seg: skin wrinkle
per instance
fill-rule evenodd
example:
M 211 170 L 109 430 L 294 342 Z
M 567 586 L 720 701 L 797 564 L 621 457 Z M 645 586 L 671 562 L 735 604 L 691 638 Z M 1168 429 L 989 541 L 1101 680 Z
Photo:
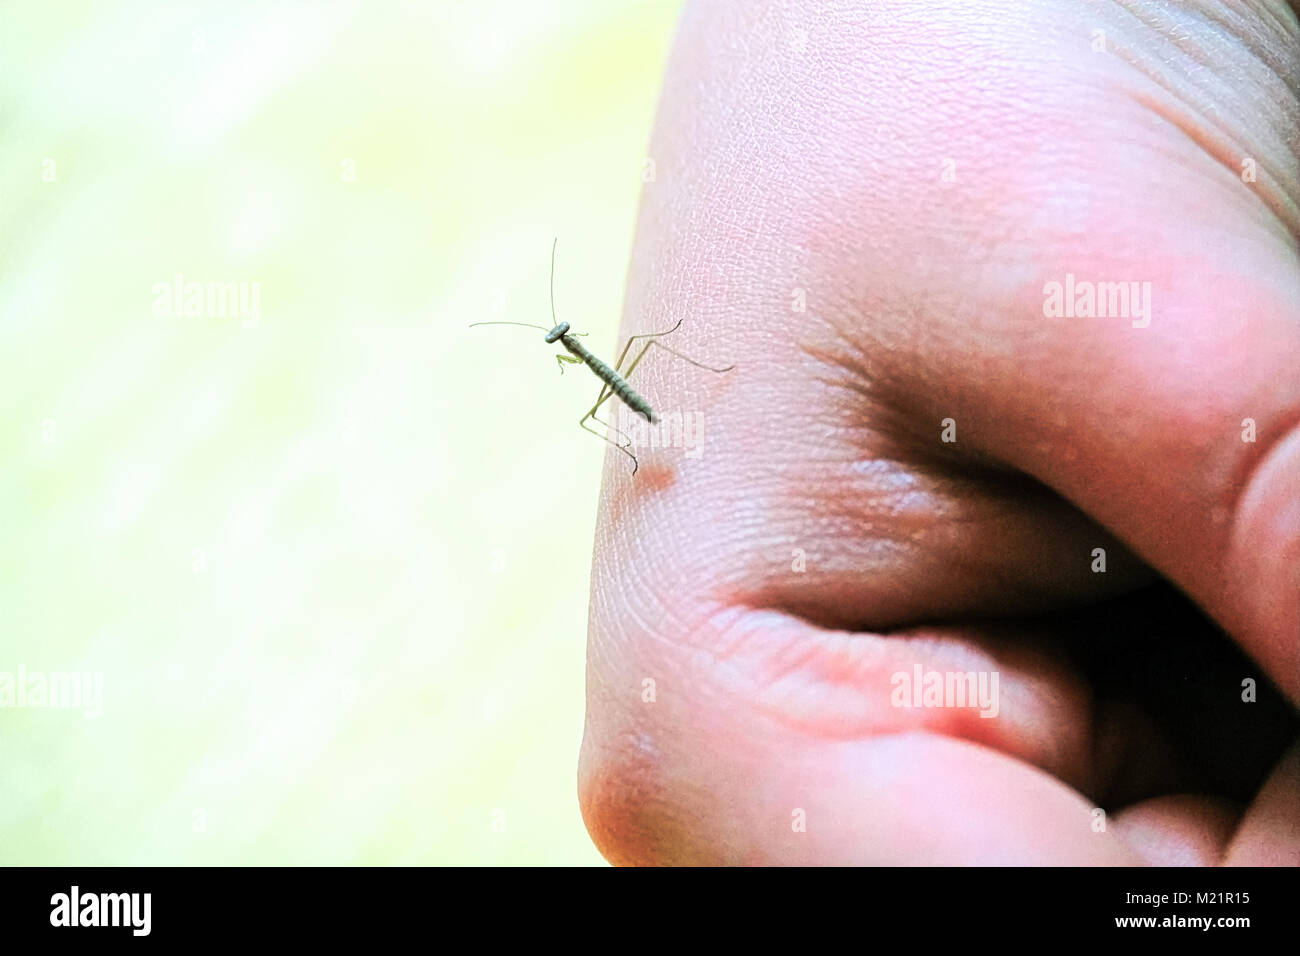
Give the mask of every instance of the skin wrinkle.
M 1300 27 L 1282 2 L 1259 3 L 1252 0 L 1244 0 L 1232 5 L 1202 2 L 1182 3 L 1176 9 L 1167 4 L 1161 10 L 1167 18 L 1182 17 L 1191 21 L 1193 28 L 1185 32 L 1187 52 L 1193 55 L 1200 54 L 1198 40 L 1201 35 L 1195 28 L 1200 21 L 1213 25 L 1220 48 L 1229 49 L 1234 40 L 1242 40 L 1241 49 L 1249 54 L 1277 79 L 1284 83 L 1293 97 L 1300 92 L 1300 86 L 1287 71 L 1295 69 L 1295 44 L 1300 41 Z M 1221 62 L 1201 55 L 1202 66 L 1212 70 Z
M 1266 204 L 1291 236 L 1300 235 L 1300 200 L 1294 191 L 1300 172 L 1295 153 L 1294 130 L 1298 119 L 1296 70 L 1300 63 L 1300 34 L 1293 20 L 1286 24 L 1285 36 L 1264 37 L 1256 27 L 1259 21 L 1237 17 L 1221 5 L 1192 4 L 1154 7 L 1145 2 L 1124 5 L 1141 20 L 1148 35 L 1135 47 L 1120 45 L 1115 50 L 1131 66 L 1158 86 L 1163 96 L 1137 89 L 1132 92 L 1139 102 L 1186 133 L 1199 146 L 1239 179 L 1243 157 L 1256 156 L 1259 178 L 1252 192 Z M 1183 33 L 1184 42 L 1172 44 L 1179 52 L 1206 70 L 1180 69 L 1174 58 L 1165 55 L 1171 18 L 1181 18 L 1213 24 L 1218 47 L 1227 47 L 1244 39 L 1240 47 L 1252 55 L 1257 70 L 1242 67 L 1224 79 L 1219 70 L 1211 69 L 1224 61 L 1206 48 L 1207 33 L 1193 29 Z M 1270 132 L 1263 143 L 1252 136 L 1258 157 L 1241 146 L 1246 139 L 1239 118 L 1249 117 L 1256 124 L 1263 115 Z M 1232 103 L 1208 111 L 1195 108 L 1198 103 L 1218 104 L 1226 97 Z M 1269 53 L 1289 47 L 1293 53 L 1289 59 Z M 1200 78 L 1208 75 L 1213 84 L 1213 96 Z M 1188 97 L 1188 81 L 1195 78 L 1194 93 Z
M 859 541 L 873 553 L 896 554 L 895 568 L 903 563 L 931 562 L 927 555 L 945 554 L 948 576 L 959 569 L 986 571 L 1014 592 L 1047 595 L 1050 589 L 1032 579 L 1016 584 L 1010 574 L 1003 574 L 980 553 L 966 554 L 955 548 L 926 549 L 923 542 L 966 525 L 1014 523 L 1019 516 L 1011 504 L 1017 501 L 1023 506 L 1024 492 L 1005 492 L 996 485 L 979 482 L 945 472 L 936 477 L 908 467 L 903 461 L 894 462 L 868 457 L 864 462 L 873 466 L 865 482 L 845 477 L 818 483 L 826 488 L 824 495 L 807 502 L 792 502 L 794 519 L 802 510 L 824 525 L 829 514 L 843 520 L 843 526 L 805 527 L 804 538 Z M 797 593 L 808 579 L 788 572 L 763 577 L 758 567 L 750 567 L 735 576 L 760 582 L 735 592 L 734 599 L 753 606 L 768 606 L 792 611 L 798 609 Z M 1144 580 L 1147 575 L 1125 575 L 1122 548 L 1099 528 L 1093 533 L 1116 553 L 1111 568 L 1117 587 L 1129 587 Z M 879 562 L 864 559 L 862 549 L 845 555 L 845 565 L 859 569 L 855 577 L 867 576 Z M 860 627 L 894 627 L 915 621 L 896 617 L 857 618 L 853 623 Z M 1032 484 L 1042 495 L 1045 503 L 1068 511 L 1071 520 L 1085 526 L 1085 519 L 1048 490 Z M 906 494 L 899 495 L 887 479 L 896 475 L 905 477 Z M 825 557 L 819 562 L 824 575 L 833 571 L 840 563 Z M 842 620 L 814 618 L 817 623 L 827 625 L 848 623 Z M 931 621 L 937 616 L 932 612 L 921 615 Z M 962 500 L 960 510 L 948 502 Z M 752 549 L 761 555 L 767 551 L 762 547 Z M 811 584 L 815 594 L 822 583 Z M 1060 593 L 1048 604 L 1060 602 Z
M 1157 96 L 1135 90 L 1133 96 L 1138 102 L 1180 129 L 1198 146 L 1221 163 L 1237 180 L 1240 176 L 1243 153 L 1237 146 L 1237 141 L 1226 132 L 1218 131 L 1200 122 L 1203 118 L 1186 116 L 1170 98 Z M 1300 232 L 1300 208 L 1295 197 L 1286 193 L 1285 182 L 1265 158 L 1263 165 L 1257 161 L 1255 188 L 1251 191 L 1276 217 L 1282 229 L 1294 239 Z M 1289 170 L 1291 181 L 1295 180 L 1297 171 L 1294 167 Z

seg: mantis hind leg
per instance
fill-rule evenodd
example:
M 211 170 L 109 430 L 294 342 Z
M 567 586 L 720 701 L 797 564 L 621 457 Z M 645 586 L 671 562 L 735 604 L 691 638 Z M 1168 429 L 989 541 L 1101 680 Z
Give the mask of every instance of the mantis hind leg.
M 626 378 L 629 376 L 651 345 L 656 345 L 677 357 L 697 367 L 707 370 L 720 373 L 734 369 L 734 364 L 724 367 L 713 367 L 697 361 L 665 344 L 659 341 L 660 337 L 673 333 L 679 328 L 683 320 L 679 320 L 672 328 L 659 332 L 630 336 L 615 368 Z M 633 341 L 644 339 L 650 340 L 628 367 L 624 371 L 622 364 Z
M 633 444 L 632 439 L 621 430 L 596 416 L 596 412 L 613 391 L 607 384 L 602 390 L 596 402 L 580 420 L 580 427 L 618 449 L 632 460 L 634 475 L 638 468 L 638 459 L 629 449 Z M 594 420 L 610 431 L 628 440 L 625 444 L 610 438 L 608 434 L 602 434 L 586 424 L 589 419 Z

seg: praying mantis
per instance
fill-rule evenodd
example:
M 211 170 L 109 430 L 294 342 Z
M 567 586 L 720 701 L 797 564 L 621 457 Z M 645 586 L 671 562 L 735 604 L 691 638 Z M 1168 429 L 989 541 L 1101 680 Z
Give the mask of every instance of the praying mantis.
M 681 319 L 672 328 L 659 332 L 629 336 L 613 368 L 603 361 L 576 339 L 587 334 L 571 332 L 569 322 L 559 322 L 556 314 L 554 292 L 555 255 L 558 242 L 557 236 L 552 247 L 550 282 L 550 297 L 553 325 L 550 329 L 529 323 L 497 321 L 471 323 L 471 327 L 483 325 L 515 325 L 538 329 L 546 333 L 545 342 L 550 345 L 558 341 L 566 351 L 555 356 L 562 375 L 566 364 L 585 364 L 603 383 L 596 401 L 578 423 L 583 429 L 614 446 L 632 460 L 634 476 L 638 468 L 638 459 L 629 449 L 633 443 L 626 433 L 596 416 L 602 405 L 611 397 L 616 397 L 629 408 L 654 425 L 659 420 L 649 402 L 629 384 L 628 378 L 652 347 L 656 346 L 697 367 L 717 373 L 733 370 L 735 365 L 717 368 L 696 361 L 660 341 L 661 337 L 675 332 L 683 324 Z M 588 421 L 593 421 L 628 440 L 625 444 L 617 441 L 589 426 Z M 624 364 L 634 342 L 644 342 L 626 368 Z

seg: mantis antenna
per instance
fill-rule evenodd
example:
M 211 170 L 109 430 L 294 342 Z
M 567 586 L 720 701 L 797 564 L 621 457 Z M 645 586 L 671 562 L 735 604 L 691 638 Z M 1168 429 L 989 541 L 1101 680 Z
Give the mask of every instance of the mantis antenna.
M 473 327 L 487 325 L 511 325 L 534 328 L 547 332 L 552 331 L 546 327 L 538 326 L 533 324 L 507 321 L 488 321 L 484 322 L 479 322 L 471 323 L 468 327 Z
M 556 247 L 558 243 L 558 235 L 553 240 L 552 257 L 550 277 L 550 302 L 554 326 L 560 325 L 556 316 L 554 296 L 554 280 Z M 469 327 L 473 327 L 485 325 L 514 325 L 533 328 L 548 332 L 553 330 L 535 324 L 505 321 L 488 321 L 471 323 Z
M 557 319 L 554 298 L 554 281 L 555 265 L 556 247 L 558 243 L 558 235 L 553 240 L 552 257 L 550 277 L 550 301 L 552 312 L 554 326 L 559 324 Z

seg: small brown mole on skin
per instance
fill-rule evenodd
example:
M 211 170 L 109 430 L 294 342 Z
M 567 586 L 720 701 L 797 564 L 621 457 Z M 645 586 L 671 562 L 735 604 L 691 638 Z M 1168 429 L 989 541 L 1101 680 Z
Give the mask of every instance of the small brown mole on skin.
M 617 521 L 621 519 L 633 497 L 639 498 L 665 491 L 676 483 L 678 476 L 676 468 L 671 465 L 661 464 L 645 464 L 640 466 L 631 480 L 618 491 L 611 504 L 610 513 L 610 520 Z

